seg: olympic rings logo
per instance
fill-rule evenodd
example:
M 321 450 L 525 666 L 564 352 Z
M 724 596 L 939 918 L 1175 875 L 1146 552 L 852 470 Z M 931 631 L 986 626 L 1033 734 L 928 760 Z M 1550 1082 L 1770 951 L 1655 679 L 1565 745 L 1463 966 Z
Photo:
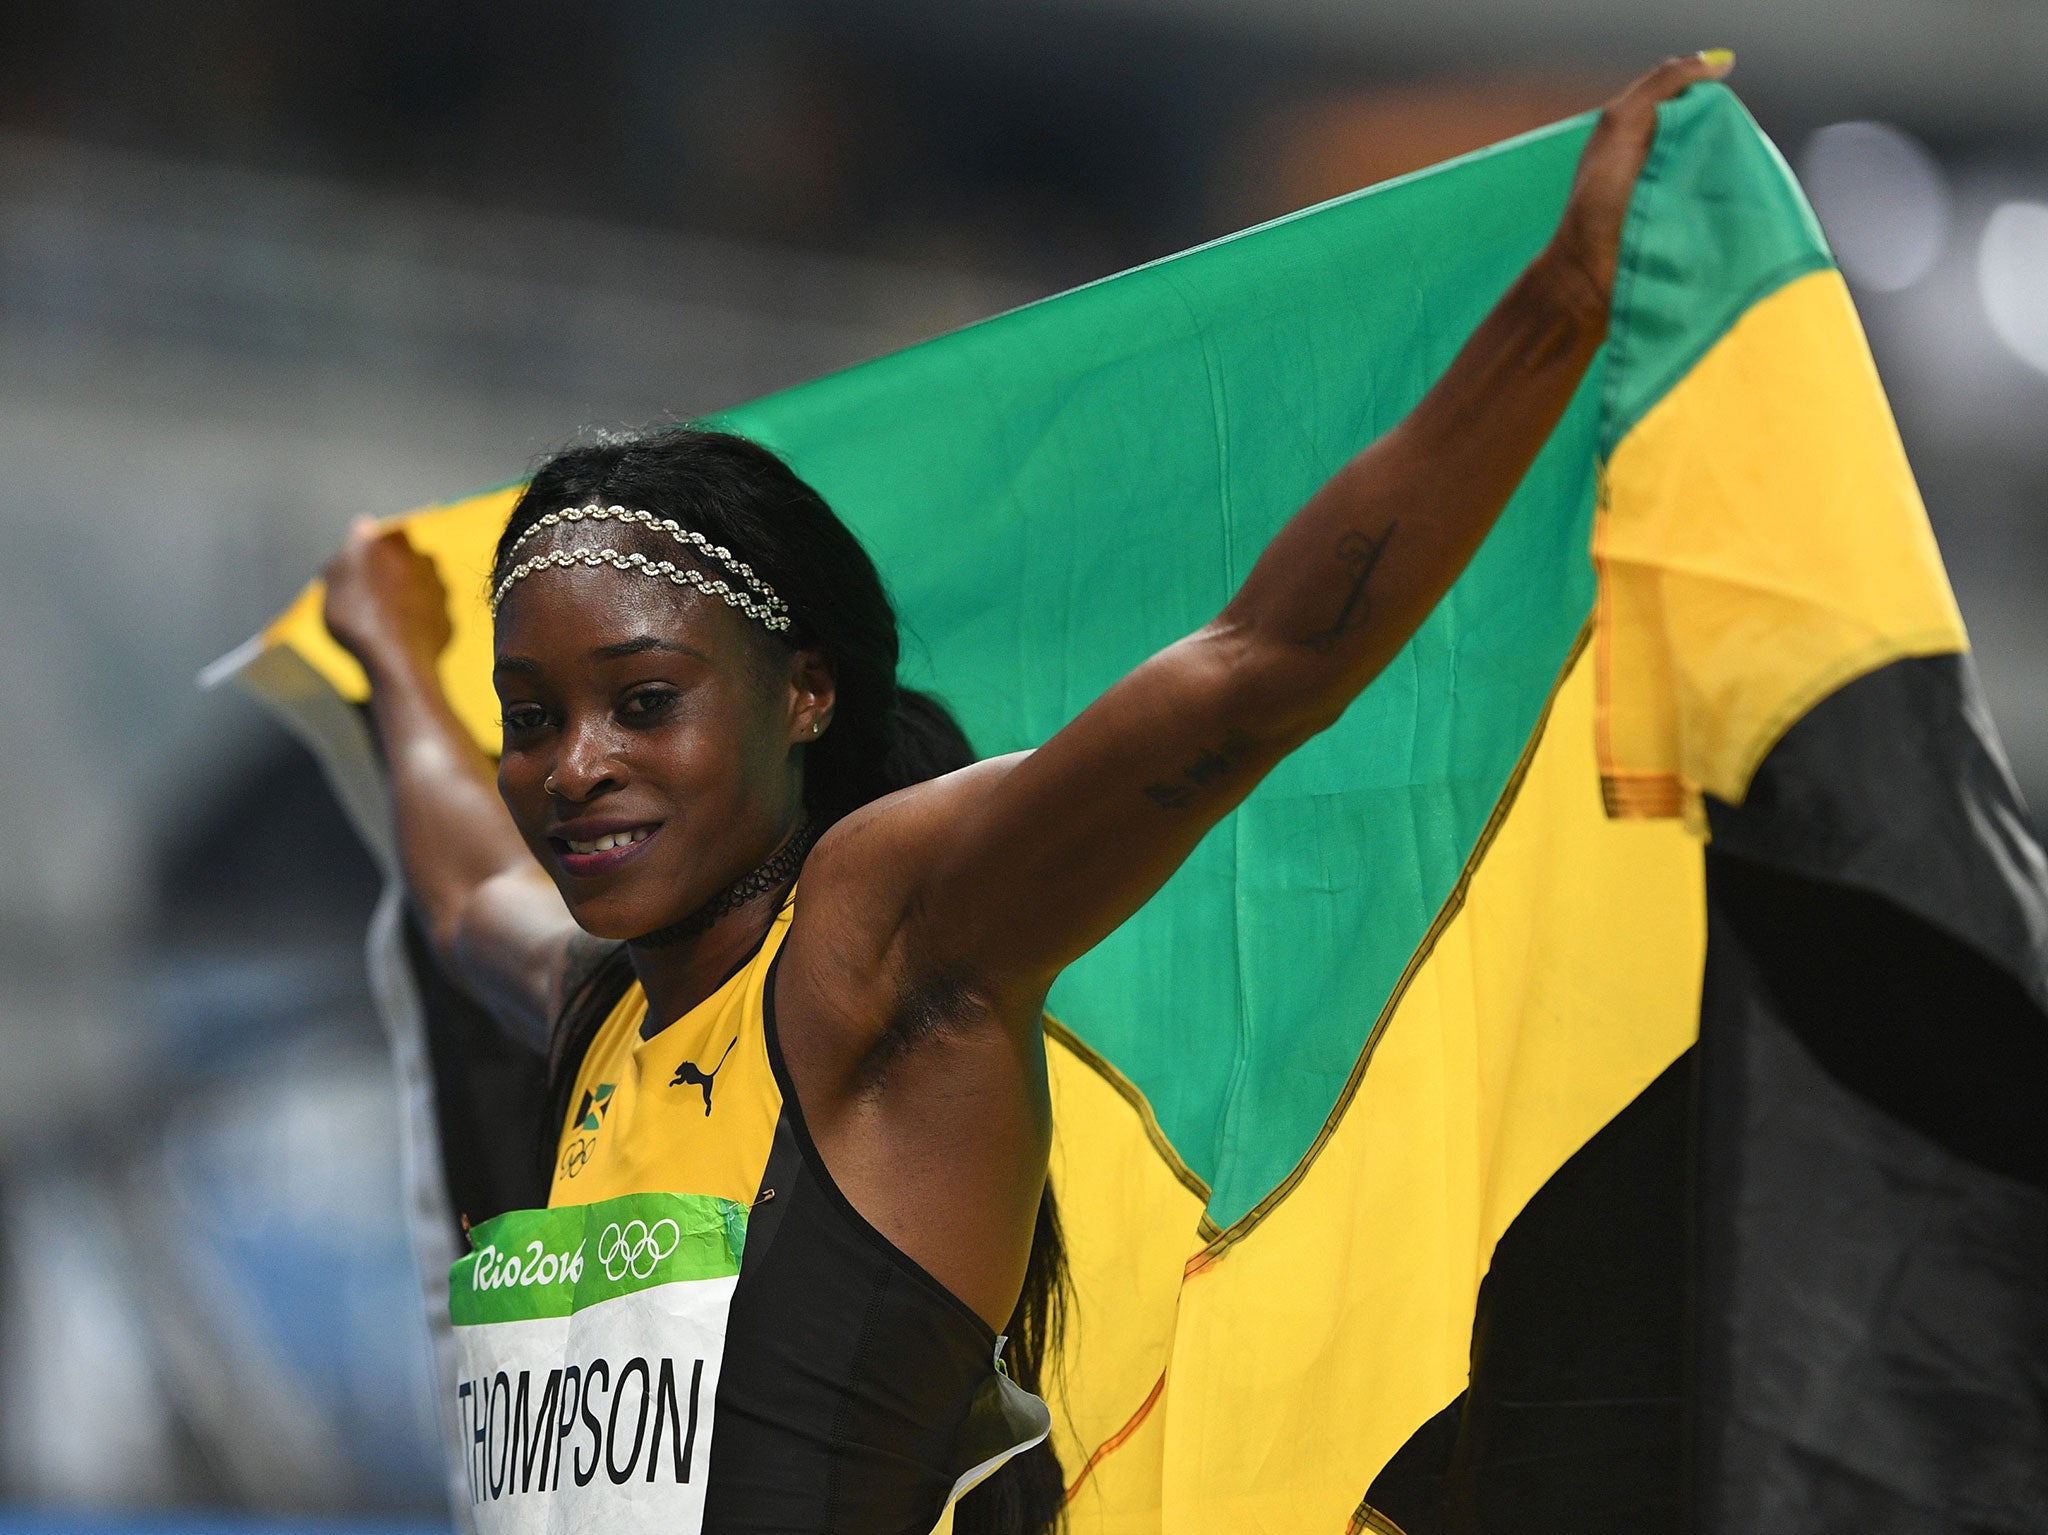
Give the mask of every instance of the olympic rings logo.
M 664 1217 L 650 1225 L 637 1217 L 622 1225 L 615 1223 L 607 1227 L 597 1241 L 596 1256 L 608 1279 L 617 1283 L 629 1274 L 642 1280 L 650 1277 L 659 1263 L 669 1257 L 680 1243 L 680 1229 L 674 1220 Z
M 560 1164 L 561 1175 L 567 1178 L 574 1178 L 583 1170 L 594 1150 L 596 1142 L 596 1136 L 580 1137 L 570 1144 L 563 1153 Z

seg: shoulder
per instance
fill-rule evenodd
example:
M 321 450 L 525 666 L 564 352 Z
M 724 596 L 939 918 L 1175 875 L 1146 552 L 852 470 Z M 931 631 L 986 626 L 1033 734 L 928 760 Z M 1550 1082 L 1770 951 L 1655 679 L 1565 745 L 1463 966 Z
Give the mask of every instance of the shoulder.
M 1016 753 L 987 760 L 893 793 L 855 811 L 827 830 L 809 855 L 776 980 L 778 1013 L 801 1020 L 807 1032 L 823 1031 L 859 1054 L 892 1025 L 907 1003 L 940 982 L 960 984 L 955 965 L 943 961 L 921 942 L 922 920 L 950 850 L 979 811 L 983 797 L 1030 754 Z
M 849 895 L 859 891 L 872 903 L 900 890 L 914 890 L 937 856 L 977 812 L 985 796 L 1031 754 L 1018 752 L 988 759 L 888 794 L 847 815 L 824 833 L 808 858 L 805 874 L 807 900 L 820 888 Z

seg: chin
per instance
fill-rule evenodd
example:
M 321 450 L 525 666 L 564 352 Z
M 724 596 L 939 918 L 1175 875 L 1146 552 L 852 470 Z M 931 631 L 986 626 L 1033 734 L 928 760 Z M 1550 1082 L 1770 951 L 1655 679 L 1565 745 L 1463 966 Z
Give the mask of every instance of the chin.
M 611 942 L 628 942 L 653 929 L 636 923 L 609 920 L 603 916 L 572 912 L 579 927 L 592 937 Z
M 642 902 L 597 897 L 570 904 L 570 913 L 579 926 L 594 937 L 615 942 L 630 941 L 678 920 L 681 916 L 651 910 Z
M 594 937 L 617 942 L 631 941 L 686 920 L 716 893 L 716 887 L 679 903 L 676 895 L 701 890 L 700 882 L 685 872 L 650 868 L 634 870 L 632 879 L 620 879 L 603 889 L 586 889 L 576 898 L 565 888 L 562 893 L 576 922 Z
M 577 891 L 570 882 L 558 877 L 556 883 L 572 918 L 584 931 L 597 938 L 618 942 L 634 939 L 679 919 L 678 915 L 668 915 L 666 909 L 670 903 L 646 900 L 647 892 L 624 889 Z

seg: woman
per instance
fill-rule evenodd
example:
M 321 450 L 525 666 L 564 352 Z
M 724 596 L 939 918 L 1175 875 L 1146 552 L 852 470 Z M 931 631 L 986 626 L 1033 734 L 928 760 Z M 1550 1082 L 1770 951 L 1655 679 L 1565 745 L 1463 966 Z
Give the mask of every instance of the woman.
M 538 472 L 509 519 L 491 581 L 505 750 L 495 774 L 453 717 L 434 677 L 448 631 L 443 591 L 400 535 L 361 530 L 328 570 L 327 625 L 370 675 L 373 713 L 392 769 L 405 876 L 438 955 L 505 1026 L 552 1042 L 551 1208 L 667 1189 L 750 1207 L 739 1276 L 721 1323 L 701 1519 L 708 1530 L 924 1531 L 957 1491 L 1045 1431 L 1043 1408 L 1004 1377 L 1004 1330 L 1028 1344 L 1009 1361 L 1030 1386 L 1055 1296 L 1058 1240 L 1045 1185 L 1050 1126 L 1040 1016 L 1052 980 L 1138 908 L 1278 761 L 1335 719 L 1405 642 L 1465 565 L 1559 418 L 1604 335 L 1623 218 L 1664 100 L 1731 67 L 1719 53 L 1670 61 L 1611 102 L 1587 145 L 1560 228 L 1411 415 L 1344 468 L 1280 531 L 1221 615 L 1136 669 L 1038 750 L 975 764 L 942 709 L 895 686 L 895 625 L 872 564 L 815 494 L 767 452 L 721 434 L 679 431 L 561 453 Z M 962 1504 L 960 1526 L 1041 1529 L 1057 1511 L 1058 1469 L 1040 1449 Z

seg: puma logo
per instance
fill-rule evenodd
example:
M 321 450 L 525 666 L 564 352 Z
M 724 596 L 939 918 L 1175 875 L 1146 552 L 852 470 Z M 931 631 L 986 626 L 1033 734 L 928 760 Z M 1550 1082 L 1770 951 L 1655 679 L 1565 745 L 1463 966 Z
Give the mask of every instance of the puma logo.
M 697 1085 L 702 1089 L 706 1117 L 711 1114 L 714 1080 L 737 1041 L 736 1035 L 734 1040 L 729 1042 L 717 1065 L 707 1074 L 692 1061 L 684 1061 L 677 1069 L 670 1086 Z

